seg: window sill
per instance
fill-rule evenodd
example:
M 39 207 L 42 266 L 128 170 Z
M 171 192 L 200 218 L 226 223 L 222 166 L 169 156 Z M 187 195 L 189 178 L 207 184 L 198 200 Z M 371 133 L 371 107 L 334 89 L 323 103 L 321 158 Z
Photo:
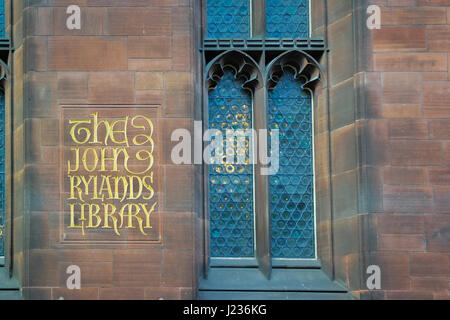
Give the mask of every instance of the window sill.
M 272 299 L 347 299 L 351 298 L 346 289 L 332 280 L 320 269 L 310 269 L 276 268 L 272 269 L 272 275 L 270 281 L 256 268 L 210 268 L 207 279 L 201 279 L 199 286 L 199 299 L 204 300 L 216 299 L 220 300 L 224 299 L 250 299 L 261 298 Z

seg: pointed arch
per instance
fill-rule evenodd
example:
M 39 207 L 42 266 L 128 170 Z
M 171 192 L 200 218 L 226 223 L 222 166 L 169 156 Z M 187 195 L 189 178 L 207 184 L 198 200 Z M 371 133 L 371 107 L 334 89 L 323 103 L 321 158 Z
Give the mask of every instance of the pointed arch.
M 242 51 L 236 50 L 231 50 L 221 53 L 206 65 L 205 77 L 207 89 L 210 90 L 214 88 L 220 80 L 224 73 L 224 69 L 229 68 L 233 71 L 236 79 L 242 79 L 243 83 L 242 88 L 249 90 L 253 92 L 263 85 L 263 78 L 257 62 L 248 54 Z
M 250 258 L 255 256 L 255 229 L 253 174 L 253 166 L 250 162 L 245 164 L 213 163 L 208 166 L 208 183 L 209 195 L 208 199 L 209 215 L 209 249 L 211 258 Z M 258 85 L 262 85 L 261 74 L 252 58 L 245 54 L 237 52 L 226 52 L 212 61 L 207 68 L 206 86 L 208 91 L 207 107 L 208 129 L 220 130 L 225 144 L 219 156 L 224 157 L 228 155 L 237 156 L 239 151 L 237 145 L 231 144 L 225 138 L 227 129 L 242 130 L 253 129 L 253 92 Z M 245 137 L 246 148 L 245 156 L 248 160 L 250 155 L 251 142 L 249 138 Z M 217 139 L 218 132 L 210 138 Z M 217 149 L 213 152 L 217 156 Z
M 295 73 L 295 79 L 296 79 L 302 82 L 302 88 L 308 90 L 312 93 L 321 82 L 323 86 L 326 86 L 326 77 L 324 76 L 325 72 L 319 62 L 309 54 L 301 50 L 297 50 L 293 49 L 282 53 L 270 62 L 266 70 L 266 76 L 268 89 L 271 90 L 275 87 L 286 68 L 291 68 Z

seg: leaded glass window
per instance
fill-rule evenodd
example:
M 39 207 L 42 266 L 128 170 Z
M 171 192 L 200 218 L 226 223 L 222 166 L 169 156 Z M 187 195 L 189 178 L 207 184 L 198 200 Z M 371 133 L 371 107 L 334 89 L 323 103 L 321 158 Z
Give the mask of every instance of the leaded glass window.
M 325 46 L 311 47 L 309 40 L 309 0 L 207 0 L 206 20 L 207 28 L 204 41 L 205 74 L 208 92 L 207 109 L 208 129 L 221 129 L 225 138 L 224 128 L 246 128 L 279 130 L 279 170 L 271 176 L 261 177 L 258 169 L 260 165 L 231 166 L 216 164 L 209 165 L 207 172 L 208 186 L 209 251 L 209 258 L 248 258 L 255 257 L 261 270 L 267 275 L 273 261 L 280 265 L 291 265 L 290 260 L 316 259 L 313 151 L 313 120 L 312 91 L 318 78 L 319 69 L 314 50 L 318 51 L 316 56 L 320 57 Z M 290 43 L 289 47 L 284 47 L 284 43 Z M 251 147 L 257 151 L 257 145 Z
M 309 0 L 266 0 L 266 10 L 267 16 L 266 24 L 267 30 L 266 37 L 271 38 L 305 38 L 309 36 Z
M 225 164 L 227 159 L 223 159 L 224 164 L 214 164 L 209 166 L 209 185 L 210 229 L 211 257 L 254 257 L 254 219 L 253 196 L 253 166 L 248 164 Z M 218 129 L 225 139 L 227 129 L 240 130 L 250 129 L 252 125 L 252 101 L 250 92 L 242 88 L 243 82 L 236 79 L 231 69 L 225 69 L 224 75 L 215 89 L 209 93 L 209 128 Z M 227 154 L 233 156 L 238 153 L 236 141 L 227 142 L 225 151 L 218 156 L 226 158 Z M 248 158 L 248 146 L 244 157 Z M 247 145 L 250 140 L 246 139 Z M 213 135 L 212 139 L 217 138 Z
M 4 213 L 5 215 L 5 97 L 3 91 L 0 91 L 0 256 L 4 256 L 4 232 L 5 218 Z
M 2 0 L 0 2 L 0 38 L 4 38 L 5 36 L 5 2 Z
M 207 36 L 211 38 L 250 38 L 250 0 L 207 0 Z
M 270 177 L 270 210 L 271 222 L 272 254 L 274 258 L 314 258 L 315 254 L 314 237 L 314 199 L 312 141 L 312 110 L 310 93 L 302 89 L 301 85 L 294 77 L 294 70 L 287 69 L 274 89 L 269 92 L 269 107 L 268 124 L 270 129 L 278 129 L 280 133 L 279 151 L 280 155 L 280 165 L 278 173 Z
M 4 93 L 0 87 L 0 257 L 4 257 L 4 236 L 5 214 L 5 117 L 5 97 Z M 0 0 L 0 38 L 5 38 L 5 2 L 2 0 Z

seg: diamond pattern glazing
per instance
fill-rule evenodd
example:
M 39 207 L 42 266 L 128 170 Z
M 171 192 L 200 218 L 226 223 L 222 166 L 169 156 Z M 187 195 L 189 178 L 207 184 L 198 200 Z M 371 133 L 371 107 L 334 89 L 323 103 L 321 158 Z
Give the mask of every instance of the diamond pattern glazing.
M 207 0 L 207 37 L 219 39 L 222 38 L 250 38 L 250 0 Z
M 0 92 L 0 234 L 1 232 L 0 239 L 0 256 L 4 255 L 4 218 L 5 210 L 4 212 L 5 188 L 5 122 L 4 118 L 5 114 L 5 97 L 3 92 Z
M 253 193 L 253 166 L 249 164 L 225 164 L 227 154 L 235 155 L 239 153 L 235 138 L 224 150 L 219 156 L 224 158 L 224 164 L 215 163 L 209 166 L 210 248 L 211 257 L 254 257 L 254 226 Z M 225 70 L 224 75 L 216 88 L 209 93 L 209 128 L 220 130 L 223 136 L 224 144 L 226 140 L 226 129 L 232 129 L 237 130 L 252 129 L 252 101 L 251 94 L 242 88 L 242 82 L 235 79 L 234 74 L 229 70 Z M 246 147 L 244 151 L 246 160 L 248 160 L 249 150 L 248 146 L 249 140 L 245 139 Z M 217 136 L 213 135 L 212 140 Z
M 266 3 L 267 26 L 266 35 L 267 38 L 304 38 L 309 37 L 309 4 L 308 0 L 267 0 Z
M 270 177 L 270 205 L 272 254 L 274 258 L 315 258 L 314 219 L 312 134 L 312 108 L 310 94 L 302 89 L 300 83 L 294 79 L 294 72 L 288 69 L 273 90 L 269 92 L 269 106 L 268 123 L 270 129 L 279 129 L 280 135 L 279 149 L 280 153 L 280 165 L 278 173 Z

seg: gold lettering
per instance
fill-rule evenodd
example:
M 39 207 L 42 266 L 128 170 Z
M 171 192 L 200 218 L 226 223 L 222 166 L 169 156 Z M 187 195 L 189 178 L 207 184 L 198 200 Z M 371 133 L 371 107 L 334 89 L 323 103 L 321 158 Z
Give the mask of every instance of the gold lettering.
M 73 142 L 79 145 L 90 144 L 83 147 L 70 147 L 70 158 L 67 162 L 67 177 L 70 183 L 69 200 L 76 202 L 69 203 L 70 220 L 67 228 L 79 228 L 84 236 L 87 229 L 96 229 L 100 228 L 114 230 L 115 235 L 120 236 L 120 229 L 134 229 L 138 228 L 141 234 L 146 235 L 146 229 L 152 229 L 151 217 L 155 210 L 157 203 L 149 204 L 142 200 L 150 200 L 155 197 L 154 182 L 154 172 L 151 171 L 154 164 L 154 142 L 152 138 L 154 129 L 152 120 L 144 115 L 127 116 L 120 119 L 110 121 L 100 118 L 98 112 L 90 113 L 90 119 L 69 120 L 70 127 L 69 134 Z M 106 203 L 106 200 L 117 200 L 124 203 L 120 208 L 114 203 Z M 133 136 L 128 136 L 128 128 L 129 124 L 137 133 Z M 131 142 L 136 149 L 130 157 L 128 147 Z M 141 199 L 142 203 L 125 203 L 128 201 Z M 108 143 L 122 146 L 108 146 Z M 72 174 L 76 172 L 83 172 L 86 174 Z M 115 174 L 98 174 L 108 172 Z M 120 176 L 119 171 L 125 172 Z
M 72 138 L 72 140 L 78 144 L 83 144 L 87 142 L 90 138 L 91 134 L 90 130 L 88 128 L 82 127 L 78 128 L 77 133 L 80 137 L 81 136 L 83 132 L 86 135 L 84 140 L 79 140 L 76 138 L 75 131 L 78 126 L 84 124 L 90 124 L 92 120 L 69 120 L 69 124 L 73 124 L 70 131 L 70 135 Z

